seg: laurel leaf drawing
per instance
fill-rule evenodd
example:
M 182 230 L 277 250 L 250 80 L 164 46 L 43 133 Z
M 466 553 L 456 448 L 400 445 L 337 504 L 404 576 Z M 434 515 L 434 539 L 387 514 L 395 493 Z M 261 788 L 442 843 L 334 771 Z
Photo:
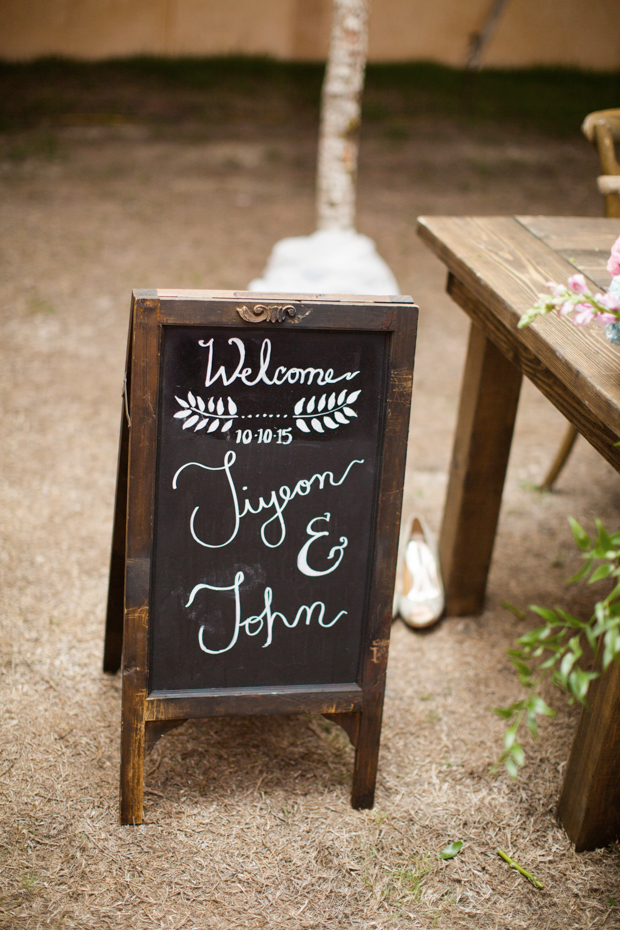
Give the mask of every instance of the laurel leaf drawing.
M 324 427 L 331 429 L 336 429 L 341 425 L 348 425 L 351 417 L 357 417 L 355 411 L 348 405 L 354 402 L 361 393 L 361 389 L 350 392 L 345 388 L 336 397 L 336 392 L 329 394 L 315 395 L 307 399 L 303 398 L 294 405 L 294 417 L 301 431 L 306 433 L 310 432 L 306 418 L 310 418 L 310 425 L 314 431 L 324 433 Z
M 237 417 L 237 405 L 230 397 L 226 397 L 226 404 L 223 398 L 208 398 L 206 404 L 203 398 L 188 391 L 186 401 L 177 396 L 176 399 L 182 408 L 173 414 L 174 418 L 183 420 L 183 429 L 194 427 L 194 433 L 206 429 L 207 433 L 215 432 L 223 422 L 222 431 L 227 432 L 233 424 L 233 420 Z M 217 416 L 209 417 L 207 410 L 212 414 L 217 410 Z M 223 412 L 228 408 L 228 413 Z

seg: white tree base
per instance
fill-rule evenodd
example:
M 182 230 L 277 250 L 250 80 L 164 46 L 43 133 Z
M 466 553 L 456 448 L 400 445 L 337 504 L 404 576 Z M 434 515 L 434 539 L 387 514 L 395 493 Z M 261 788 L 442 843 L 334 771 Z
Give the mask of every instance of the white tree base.
M 309 236 L 284 238 L 275 244 L 262 277 L 252 280 L 247 290 L 274 293 L 341 294 L 362 295 L 399 295 L 399 288 L 394 276 L 385 262 L 377 253 L 373 240 L 352 230 L 318 230 Z

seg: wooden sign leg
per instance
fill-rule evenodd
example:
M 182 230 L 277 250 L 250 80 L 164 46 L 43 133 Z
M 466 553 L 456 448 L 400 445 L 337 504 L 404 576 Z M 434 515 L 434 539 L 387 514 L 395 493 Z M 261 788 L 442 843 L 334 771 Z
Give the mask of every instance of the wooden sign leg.
M 354 809 L 371 809 L 374 804 L 374 800 L 380 742 L 383 701 L 383 692 L 379 695 L 373 695 L 371 699 L 364 703 L 364 709 L 360 715 L 359 729 L 357 735 L 357 741 L 353 777 L 351 804 Z
M 123 716 L 121 734 L 121 777 L 120 819 L 122 825 L 138 825 L 142 823 L 143 811 L 143 793 L 145 742 L 145 722 L 134 712 L 135 708 L 127 709 L 124 695 L 123 704 Z
M 601 677 L 591 683 L 588 695 L 591 710 L 582 711 L 569 759 L 557 813 L 577 852 L 599 848 L 620 837 L 620 780 L 618 776 L 618 761 L 620 757 L 620 666 L 613 663 Z
M 446 596 L 446 615 L 451 616 L 474 615 L 482 613 L 487 580 L 495 537 L 520 390 L 522 375 L 476 325 L 472 324 L 461 392 L 460 403 L 446 502 L 440 537 L 439 551 Z
M 127 644 L 123 664 L 123 681 L 121 743 L 120 812 L 121 824 L 142 824 L 144 765 L 146 734 L 145 712 L 146 694 L 146 684 L 144 656 L 140 662 L 147 619 L 147 607 L 129 608 L 126 614 L 126 628 Z M 133 654 L 129 654 L 132 644 L 137 644 Z
M 113 532 L 106 620 L 103 667 L 104 672 L 115 674 L 121 666 L 123 635 L 126 530 L 129 430 L 126 415 L 125 406 L 123 406 L 121 420 Z

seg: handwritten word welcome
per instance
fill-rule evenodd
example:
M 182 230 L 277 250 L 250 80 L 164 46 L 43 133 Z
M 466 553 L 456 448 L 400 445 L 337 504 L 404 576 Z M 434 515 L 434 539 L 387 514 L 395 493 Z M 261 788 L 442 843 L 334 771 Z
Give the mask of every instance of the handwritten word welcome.
M 344 379 L 351 381 L 360 371 L 347 372 L 335 378 L 333 369 L 311 368 L 287 368 L 283 366 L 276 367 L 273 377 L 269 378 L 268 373 L 271 357 L 271 341 L 267 338 L 263 341 L 260 352 L 260 363 L 258 372 L 255 377 L 252 367 L 244 367 L 246 351 L 243 341 L 236 337 L 231 337 L 228 341 L 228 345 L 235 345 L 239 353 L 239 361 L 233 373 L 229 376 L 223 364 L 212 375 L 213 365 L 214 338 L 207 341 L 199 340 L 199 345 L 209 350 L 208 354 L 205 386 L 209 387 L 221 377 L 224 386 L 228 386 L 238 379 L 248 386 L 253 386 L 261 382 L 270 385 L 281 385 L 286 382 L 290 384 L 301 383 L 311 384 L 315 374 L 317 378 L 316 383 L 321 386 L 336 383 Z

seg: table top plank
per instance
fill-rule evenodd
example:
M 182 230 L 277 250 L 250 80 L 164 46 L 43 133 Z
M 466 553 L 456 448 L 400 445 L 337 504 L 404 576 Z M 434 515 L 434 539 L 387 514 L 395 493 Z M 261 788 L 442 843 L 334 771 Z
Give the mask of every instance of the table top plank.
M 582 273 L 597 285 L 600 290 L 607 290 L 611 282 L 611 277 L 606 267 L 608 252 L 567 249 L 560 249 L 556 252 L 573 266 L 574 270 Z
M 545 242 L 553 251 L 574 250 L 601 251 L 606 263 L 611 244 L 620 234 L 620 219 L 593 217 L 557 217 L 535 216 L 516 216 L 515 219 L 535 236 Z
M 615 219 L 564 217 L 546 217 L 518 216 L 514 218 L 550 248 L 571 263 L 575 269 L 588 277 L 600 288 L 608 289 L 612 278 L 606 268 L 611 243 L 620 235 L 620 219 Z
M 549 280 L 564 282 L 576 268 L 514 217 L 420 217 L 418 231 L 421 237 L 466 287 L 493 312 L 496 317 L 540 359 L 569 390 L 575 392 L 614 433 L 620 437 L 620 352 L 609 345 L 602 330 L 594 326 L 578 328 L 553 314 L 520 331 L 516 325 L 523 312 L 530 308 Z M 602 224 L 607 251 L 616 237 L 608 221 L 586 217 L 586 226 Z M 571 228 L 571 218 L 551 218 L 560 221 L 555 230 L 568 234 Z M 583 219 L 576 218 L 574 227 L 580 235 Z M 541 218 L 535 218 L 542 230 Z

